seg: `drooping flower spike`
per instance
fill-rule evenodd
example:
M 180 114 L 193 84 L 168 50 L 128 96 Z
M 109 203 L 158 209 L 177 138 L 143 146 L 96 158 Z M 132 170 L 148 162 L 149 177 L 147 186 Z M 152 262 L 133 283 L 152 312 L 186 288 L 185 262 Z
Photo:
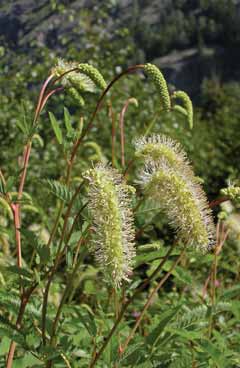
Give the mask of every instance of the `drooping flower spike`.
M 157 66 L 156 66 L 152 64 L 148 63 L 144 65 L 143 69 L 146 75 L 152 80 L 155 85 L 160 97 L 162 106 L 164 110 L 169 111 L 171 107 L 171 102 L 169 93 L 166 81 L 163 75 Z
M 154 134 L 148 137 L 142 136 L 135 140 L 136 156 L 144 159 L 145 164 L 153 162 L 157 164 L 164 159 L 167 164 L 171 167 L 174 168 L 184 175 L 186 181 L 197 184 L 199 183 L 199 179 L 195 175 L 193 171 L 190 163 L 185 152 L 181 147 L 180 143 L 163 134 Z
M 92 250 L 99 265 L 102 269 L 106 277 L 115 287 L 119 287 L 123 280 L 128 281 L 132 271 L 132 263 L 135 255 L 134 240 L 133 217 L 130 202 L 130 193 L 133 189 L 124 183 L 120 174 L 115 170 L 108 166 L 103 165 L 99 165 L 94 168 L 86 172 L 84 176 L 89 182 L 89 208 L 93 218 L 94 232 L 94 237 L 92 245 Z
M 159 206 L 163 209 L 169 219 L 171 226 L 176 230 L 178 238 L 188 245 L 191 245 L 197 248 L 205 251 L 211 249 L 215 243 L 215 230 L 211 212 L 207 202 L 206 196 L 193 172 L 184 152 L 181 148 L 179 144 L 164 136 L 154 136 L 152 137 L 139 139 L 136 144 L 137 148 L 137 154 L 144 156 L 144 167 L 140 173 L 139 177 L 139 181 L 143 188 L 147 197 L 159 202 Z
M 182 114 L 187 116 L 188 121 L 190 129 L 194 128 L 193 127 L 193 109 L 192 102 L 190 98 L 186 92 L 182 91 L 175 91 L 172 96 L 174 99 L 178 99 L 182 101 L 183 107 L 175 104 L 174 109 L 177 111 L 181 112 Z

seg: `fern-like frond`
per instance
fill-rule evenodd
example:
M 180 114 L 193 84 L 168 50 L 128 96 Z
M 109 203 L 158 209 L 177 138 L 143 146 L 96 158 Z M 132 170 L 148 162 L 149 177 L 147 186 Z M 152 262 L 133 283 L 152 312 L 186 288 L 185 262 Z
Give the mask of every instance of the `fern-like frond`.
M 58 198 L 65 202 L 69 202 L 71 200 L 73 193 L 68 188 L 66 185 L 56 180 L 46 179 L 44 179 L 43 182 L 47 187 L 49 191 L 53 194 Z

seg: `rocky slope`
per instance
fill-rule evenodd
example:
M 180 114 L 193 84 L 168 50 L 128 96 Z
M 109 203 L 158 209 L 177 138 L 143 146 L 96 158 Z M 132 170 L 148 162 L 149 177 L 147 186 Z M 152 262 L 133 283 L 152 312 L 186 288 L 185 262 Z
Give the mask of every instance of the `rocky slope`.
M 97 32 L 108 32 L 110 36 L 114 30 L 126 27 L 130 30 L 135 47 L 139 51 L 136 58 L 149 61 L 154 60 L 167 74 L 169 82 L 196 94 L 204 77 L 217 77 L 223 80 L 235 80 L 240 78 L 238 67 L 238 47 L 240 43 L 240 11 L 240 0 L 219 0 L 218 4 L 211 0 L 205 1 L 205 7 L 200 1 L 182 0 L 155 0 L 151 1 L 143 0 L 113 0 L 109 1 L 81 0 L 49 1 L 41 0 L 37 2 L 33 0 L 17 0 L 0 3 L 0 15 L 1 43 L 17 52 L 25 52 L 29 55 L 36 56 L 36 48 L 46 46 L 51 49 L 66 50 L 71 46 L 79 50 L 88 47 L 83 33 L 87 31 L 81 27 L 81 21 L 87 9 L 91 29 L 97 26 Z

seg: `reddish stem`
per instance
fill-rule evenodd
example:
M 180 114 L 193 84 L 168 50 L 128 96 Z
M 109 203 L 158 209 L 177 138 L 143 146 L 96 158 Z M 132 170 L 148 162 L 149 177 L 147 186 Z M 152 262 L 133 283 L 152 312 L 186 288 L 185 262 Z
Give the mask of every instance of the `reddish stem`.
M 37 105 L 35 112 L 34 121 L 35 124 L 39 116 L 41 111 L 42 111 L 42 103 L 44 94 L 48 85 L 53 78 L 54 76 L 52 73 L 46 80 L 43 85 L 40 92 Z
M 67 177 L 71 176 L 70 175 L 71 168 L 77 152 L 79 146 L 86 135 L 92 128 L 94 120 L 98 111 L 100 110 L 102 102 L 105 96 L 114 84 L 125 75 L 136 71 L 140 69 L 143 69 L 144 65 L 143 64 L 139 64 L 131 67 L 121 73 L 114 78 L 103 92 L 98 101 L 95 109 L 93 113 L 92 117 L 85 130 L 81 136 L 77 141 L 73 149 L 72 154 L 70 160 Z
M 17 251 L 17 261 L 18 267 L 22 267 L 21 239 L 20 229 L 21 225 L 21 209 L 19 201 L 21 200 L 25 183 L 26 177 L 29 161 L 31 151 L 32 141 L 30 140 L 24 149 L 23 160 L 23 168 L 20 180 L 17 199 L 19 203 L 12 203 L 11 206 L 13 213 L 14 219 L 15 235 Z M 35 124 L 40 114 L 48 99 L 57 89 L 47 94 L 47 95 L 44 99 L 44 94 L 49 83 L 53 77 L 51 74 L 44 83 L 41 89 L 39 96 L 34 118 L 33 124 Z M 21 323 L 27 302 L 32 292 L 31 290 L 27 299 L 21 286 L 21 304 L 18 316 L 16 323 L 17 328 L 20 328 Z M 10 345 L 9 351 L 6 364 L 6 368 L 11 368 L 12 366 L 16 345 L 16 344 L 13 340 Z
M 49 92 L 47 94 L 44 98 L 41 104 L 41 109 L 40 113 L 46 104 L 48 100 L 51 96 L 57 92 L 61 91 L 65 88 L 63 87 L 57 87 L 59 88 L 54 88 L 56 89 L 52 90 Z
M 24 150 L 23 165 L 23 169 L 21 177 L 19 187 L 17 200 L 21 200 L 24 186 L 26 178 L 26 176 L 29 160 L 30 155 L 31 151 L 31 140 L 27 145 Z
M 224 197 L 220 198 L 216 200 L 211 201 L 209 205 L 210 208 L 213 208 L 222 203 L 229 200 L 229 197 Z

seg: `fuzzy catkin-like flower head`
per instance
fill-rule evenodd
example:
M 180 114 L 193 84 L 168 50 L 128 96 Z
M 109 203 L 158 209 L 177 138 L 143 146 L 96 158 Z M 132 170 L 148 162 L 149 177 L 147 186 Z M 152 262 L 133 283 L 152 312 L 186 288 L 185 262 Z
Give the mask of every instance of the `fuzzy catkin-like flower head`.
M 159 202 L 159 206 L 163 209 L 170 221 L 171 226 L 176 230 L 179 238 L 187 244 L 203 250 L 208 250 L 214 246 L 215 236 L 215 230 L 210 209 L 207 203 L 206 197 L 186 158 L 186 154 L 181 149 L 179 144 L 164 136 L 154 136 L 150 138 L 139 140 L 137 144 L 137 152 L 145 158 L 145 165 L 139 177 L 139 181 L 143 188 L 147 197 Z
M 134 242 L 133 217 L 130 205 L 130 195 L 131 188 L 123 183 L 121 176 L 112 168 L 102 165 L 96 167 L 86 172 L 85 177 L 89 182 L 89 207 L 93 218 L 95 234 L 92 248 L 94 252 L 96 260 L 106 276 L 115 287 L 119 287 L 124 279 L 127 282 L 132 271 L 132 262 L 135 255 Z
M 143 69 L 147 76 L 153 81 L 160 96 L 162 105 L 164 110 L 170 110 L 171 106 L 171 103 L 167 85 L 166 81 L 163 75 L 159 69 L 154 65 L 149 63 L 148 63 L 146 64 L 145 64 Z
M 136 154 L 137 157 L 144 158 L 145 164 L 149 162 L 150 164 L 154 162 L 154 163 L 158 164 L 163 159 L 168 165 L 177 170 L 184 173 L 186 180 L 190 180 L 194 182 L 198 182 L 198 180 L 195 176 L 192 170 L 191 166 L 189 162 L 186 154 L 179 143 L 175 141 L 163 134 L 155 134 L 148 137 L 142 137 L 138 138 L 135 142 Z

